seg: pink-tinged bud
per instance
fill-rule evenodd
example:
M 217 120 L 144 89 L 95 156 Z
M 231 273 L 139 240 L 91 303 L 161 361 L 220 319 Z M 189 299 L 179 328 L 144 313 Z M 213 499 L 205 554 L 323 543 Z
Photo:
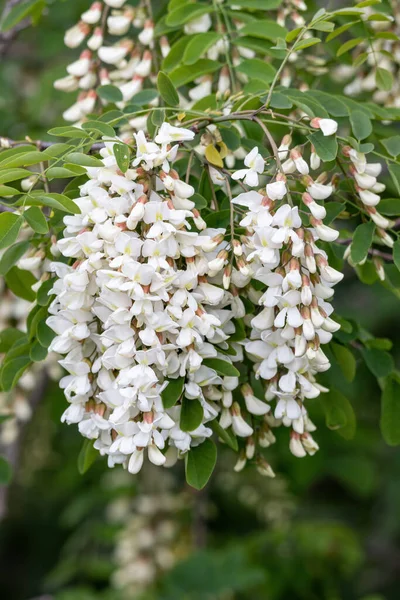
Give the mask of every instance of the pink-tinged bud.
M 394 241 L 392 237 L 383 229 L 378 227 L 376 231 L 377 235 L 381 238 L 382 241 L 387 247 L 392 248 L 394 245 Z
M 232 267 L 229 263 L 224 269 L 223 278 L 223 285 L 224 289 L 228 290 L 230 286 L 231 281 L 231 277 Z
M 82 21 L 80 21 L 77 25 L 67 30 L 65 34 L 64 41 L 65 45 L 70 48 L 75 48 L 79 46 L 90 32 L 90 28 L 87 24 Z
M 300 457 L 305 457 L 307 453 L 302 444 L 300 440 L 300 435 L 294 431 L 292 431 L 290 435 L 290 442 L 289 447 L 292 454 L 297 457 L 302 458 Z
M 234 467 L 234 471 L 237 472 L 239 472 L 243 470 L 246 465 L 247 460 L 246 458 L 246 454 L 244 450 L 242 450 L 239 455 L 238 459 Z
M 164 59 L 169 54 L 170 50 L 170 46 L 168 40 L 166 36 L 162 36 L 160 39 L 160 43 L 161 53 Z
M 245 450 L 246 454 L 246 458 L 251 461 L 254 457 L 255 453 L 255 443 L 254 439 L 251 435 L 246 441 L 246 448 Z
M 233 251 L 236 257 L 237 256 L 242 256 L 243 252 L 242 244 L 237 240 L 235 239 L 232 241 Z
M 290 151 L 290 157 L 294 163 L 298 172 L 303 175 L 307 175 L 309 172 L 309 168 L 307 163 L 303 158 L 301 153 L 298 148 L 295 148 Z
M 88 47 L 93 51 L 96 51 L 102 46 L 103 42 L 103 33 L 101 28 L 100 27 L 96 27 L 94 31 L 92 36 L 90 38 L 87 43 Z
M 236 401 L 232 406 L 230 410 L 232 419 L 232 428 L 235 434 L 239 437 L 250 437 L 253 433 L 253 428 L 242 418 L 240 407 Z

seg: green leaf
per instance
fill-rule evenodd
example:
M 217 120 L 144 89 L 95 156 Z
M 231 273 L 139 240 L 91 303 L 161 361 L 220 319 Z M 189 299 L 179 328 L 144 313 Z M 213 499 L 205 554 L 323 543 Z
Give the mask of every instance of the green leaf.
M 385 382 L 381 400 L 381 412 L 380 425 L 383 437 L 386 443 L 391 446 L 395 446 L 400 444 L 400 384 L 396 377 L 388 377 Z
M 279 38 L 286 38 L 288 32 L 285 28 L 279 25 L 275 21 L 269 20 L 255 20 L 245 25 L 240 31 L 240 35 L 249 35 L 254 37 L 258 37 L 264 39 L 275 40 Z
M 11 169 L 4 171 L 0 171 L 0 185 L 10 182 L 20 180 L 29 177 L 34 173 L 26 169 L 18 168 Z
M 85 130 L 92 131 L 102 134 L 102 135 L 110 138 L 114 138 L 116 134 L 115 135 L 115 130 L 111 126 L 106 123 L 99 121 L 91 120 L 83 123 L 81 127 Z
M 396 216 L 400 214 L 400 198 L 385 198 L 380 201 L 379 206 L 379 212 L 385 215 Z
M 327 21 L 321 21 L 310 27 L 313 29 L 318 31 L 329 32 L 333 31 L 335 25 L 333 22 Z
M 368 252 L 371 246 L 375 229 L 375 225 L 373 221 L 369 221 L 358 226 L 354 232 L 353 239 L 351 245 L 351 249 L 350 253 L 351 259 L 355 264 L 362 262 L 368 256 Z
M 157 79 L 157 87 L 159 91 L 161 96 L 165 102 L 169 106 L 179 106 L 179 97 L 177 92 L 170 78 L 167 74 L 162 71 L 159 71 Z
M 180 418 L 180 427 L 182 431 L 187 432 L 194 431 L 202 422 L 204 414 L 203 407 L 198 399 L 189 399 L 185 397 L 182 400 L 182 404 Z
M 1 384 L 4 391 L 10 391 L 15 388 L 19 380 L 25 371 L 31 364 L 31 360 L 29 354 L 25 354 L 25 349 L 24 354 L 20 356 L 11 359 L 4 364 L 1 371 Z
M 393 247 L 393 257 L 394 263 L 398 270 L 400 271 L 400 240 L 398 239 L 397 239 Z
M 321 42 L 321 39 L 317 37 L 310 37 L 312 38 L 303 39 L 298 42 L 294 45 L 294 50 L 297 51 L 313 46 Z
M 36 334 L 38 340 L 41 345 L 45 348 L 49 347 L 56 334 L 52 329 L 50 329 L 46 323 L 46 320 L 43 320 L 38 323 Z
M 26 204 L 36 206 L 42 204 L 58 210 L 72 214 L 80 214 L 80 210 L 78 206 L 67 196 L 62 194 L 52 193 L 41 193 L 40 195 L 33 197 L 27 197 Z
M 327 42 L 328 42 L 337 37 L 352 27 L 358 21 L 352 21 L 354 22 L 347 23 L 337 28 L 331 33 L 327 36 L 326 41 Z
M 123 101 L 123 95 L 120 89 L 113 85 L 107 84 L 97 88 L 97 93 L 100 98 L 106 101 L 111 103 L 115 103 Z
M 338 52 L 337 50 L 336 56 L 338 57 L 342 55 L 350 50 L 354 48 L 359 44 L 364 41 L 364 38 L 358 37 L 360 38 L 351 39 L 347 41 L 339 47 Z
M 5 248 L 9 246 L 15 242 L 18 236 L 21 226 L 23 222 L 23 218 L 20 216 L 10 212 L 4 212 L 0 214 L 0 249 Z
M 16 156 L 10 157 L 0 163 L 1 168 L 7 167 L 11 168 L 31 166 L 39 163 L 44 162 L 52 158 L 51 155 L 46 154 L 46 151 L 41 152 L 39 151 L 31 151 L 27 152 L 21 153 Z
M 218 374 L 223 376 L 238 377 L 240 376 L 240 372 L 230 363 L 221 359 L 217 358 L 208 358 L 203 360 L 203 365 L 212 369 L 216 371 Z
M 22 192 L 12 187 L 3 185 L 0 185 L 0 197 L 7 197 L 11 196 L 20 195 Z
M 372 132 L 372 124 L 369 118 L 365 113 L 360 110 L 355 110 L 350 112 L 350 121 L 354 135 L 359 140 L 363 139 L 369 136 Z
M 18 261 L 26 252 L 30 245 L 30 241 L 23 241 L 15 244 L 11 246 L 5 251 L 0 260 L 0 276 L 4 276 Z
M 121 144 L 117 143 L 113 145 L 113 150 L 116 160 L 118 166 L 120 170 L 124 173 L 129 169 L 130 163 L 131 158 L 130 149 L 126 144 Z
M 132 97 L 130 102 L 135 105 L 139 106 L 139 107 L 147 105 L 153 101 L 159 96 L 157 90 L 151 89 L 144 89 L 139 92 Z
M 400 165 L 388 164 L 388 170 L 395 185 L 398 193 L 400 197 Z
M 185 456 L 185 466 L 186 480 L 189 485 L 199 490 L 205 486 L 210 478 L 215 466 L 217 457 L 217 450 L 215 445 L 210 439 L 206 439 L 201 445 L 192 448 Z
M 393 76 L 389 70 L 379 67 L 376 70 L 376 77 L 375 75 L 376 83 L 378 88 L 384 91 L 391 91 L 393 87 Z
M 211 74 L 223 66 L 220 62 L 207 59 L 201 59 L 192 65 L 185 65 L 177 67 L 169 73 L 172 84 L 178 88 L 192 81 L 205 74 Z
M 53 287 L 55 282 L 55 278 L 50 278 L 42 283 L 37 293 L 37 302 L 39 306 L 46 306 L 49 304 L 51 297 L 52 296 L 48 294 Z
M 99 159 L 92 156 L 89 156 L 83 153 L 79 152 L 73 152 L 65 156 L 65 160 L 71 162 L 72 164 L 76 164 L 82 167 L 104 167 L 104 163 Z
M 47 170 L 46 175 L 49 180 L 56 179 L 68 178 L 72 178 L 77 176 L 76 172 L 70 170 L 64 167 L 51 167 Z
M 14 5 L 2 21 L 0 27 L 0 31 L 4 32 L 8 31 L 13 28 L 17 25 L 24 19 L 30 16 L 34 12 L 36 8 L 42 5 L 43 7 L 43 0 L 28 0 L 25 2 Z
M 167 387 L 162 391 L 161 396 L 164 408 L 167 409 L 173 407 L 177 402 L 180 398 L 183 392 L 185 380 L 184 376 L 180 378 L 169 380 Z
M 48 133 L 53 136 L 62 137 L 82 139 L 85 138 L 90 138 L 89 134 L 82 129 L 68 125 L 66 126 L 56 127 L 49 130 Z
M 354 356 L 352 352 L 346 347 L 337 343 L 333 342 L 331 345 L 334 355 L 346 379 L 350 382 L 354 379 L 356 372 L 356 361 Z
M 394 368 L 394 364 L 392 356 L 388 352 L 375 348 L 364 348 L 360 350 L 360 351 L 363 358 L 367 366 L 372 373 L 376 378 L 383 378 L 389 375 L 393 372 Z
M 31 272 L 19 269 L 19 268 L 14 266 L 9 270 L 5 276 L 5 280 L 8 287 L 15 295 L 28 301 L 31 302 L 35 299 L 35 294 L 31 288 L 36 283 L 36 279 Z
M 337 154 L 338 150 L 338 145 L 337 141 L 336 136 L 324 136 L 321 130 L 311 134 L 308 138 L 313 145 L 315 149 L 317 154 L 323 162 L 328 162 L 336 159 Z
M 168 54 L 164 59 L 162 63 L 162 69 L 168 72 L 170 71 L 182 62 L 185 50 L 187 46 L 193 37 L 194 36 L 183 36 L 178 39 L 172 46 Z
M 282 4 L 282 0 L 227 0 L 226 5 L 232 5 L 236 7 L 251 9 L 258 10 L 271 10 L 277 8 Z
M 208 204 L 206 199 L 201 195 L 197 193 L 195 193 L 189 198 L 195 203 L 195 207 L 199 210 L 203 209 L 203 208 L 207 207 Z
M 400 135 L 396 135 L 389 138 L 383 139 L 380 140 L 380 142 L 385 148 L 390 155 L 395 157 L 399 155 L 400 153 Z
M 174 27 L 182 25 L 188 22 L 198 18 L 205 14 L 208 14 L 214 12 L 213 6 L 208 4 L 202 4 L 197 2 L 194 4 L 186 4 L 173 10 L 167 15 L 166 20 L 166 24 L 170 27 Z
M 320 398 L 322 401 L 325 413 L 327 427 L 333 430 L 337 430 L 340 435 L 347 440 L 354 438 L 356 427 L 356 421 L 353 409 L 347 398 L 340 392 L 332 387 L 328 393 L 321 394 Z
M 4 457 L 0 456 L 0 486 L 4 486 L 9 484 L 12 478 L 12 470 L 11 466 L 7 460 Z
M 236 436 L 230 431 L 222 428 L 216 418 L 214 420 L 208 423 L 208 424 L 216 435 L 232 449 L 237 452 L 238 450 L 238 442 Z
M 214 32 L 207 32 L 205 33 L 200 33 L 193 36 L 190 36 L 188 45 L 186 45 L 182 60 L 184 64 L 193 64 L 206 53 L 209 48 L 215 44 L 221 37 L 220 33 Z
M 274 67 L 270 64 L 260 59 L 256 58 L 243 60 L 236 68 L 236 70 L 242 73 L 246 74 L 249 79 L 256 79 L 264 83 L 270 83 L 274 78 L 276 71 Z
M 345 203 L 341 203 L 333 201 L 334 202 L 329 202 L 325 204 L 326 212 L 326 216 L 324 220 L 325 224 L 329 225 L 345 208 Z
M 23 332 L 15 328 L 10 327 L 10 328 L 5 329 L 0 332 L 0 352 L 3 353 L 8 352 L 13 345 L 19 340 L 26 336 Z
M 43 234 L 47 233 L 49 230 L 48 224 L 44 216 L 42 211 L 37 207 L 31 207 L 23 213 L 23 216 L 31 227 L 36 233 Z
M 34 362 L 41 362 L 47 357 L 48 353 L 47 349 L 42 346 L 38 341 L 35 341 L 31 347 L 29 355 L 31 360 Z
M 98 457 L 98 452 L 94 449 L 93 444 L 93 440 L 85 439 L 83 443 L 82 447 L 78 456 L 78 460 L 77 464 L 79 473 L 82 475 L 87 472 Z

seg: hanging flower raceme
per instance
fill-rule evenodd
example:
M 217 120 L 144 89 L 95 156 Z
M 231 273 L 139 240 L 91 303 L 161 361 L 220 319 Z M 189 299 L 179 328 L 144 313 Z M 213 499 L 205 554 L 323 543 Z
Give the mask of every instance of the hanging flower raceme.
M 197 232 L 192 221 L 204 225 L 190 199 L 194 192 L 193 187 L 181 180 L 171 164 L 177 156 L 178 146 L 170 143 L 193 139 L 194 133 L 164 123 L 154 141 L 148 141 L 142 131 L 136 134 L 136 159 L 124 175 L 119 169 L 114 154 L 114 142 L 107 142 L 102 152 L 102 166 L 87 168 L 88 182 L 81 186 L 79 198 L 75 201 L 82 213 L 64 218 L 66 229 L 58 244 L 61 254 L 71 261 L 54 263 L 53 268 L 58 277 L 53 290 L 56 297 L 51 306 L 48 324 L 56 333 L 51 349 L 66 356 L 60 363 L 68 373 L 60 382 L 70 406 L 61 418 L 68 423 L 77 423 L 82 436 L 95 440 L 95 448 L 108 457 L 110 467 L 121 462 L 133 473 L 140 471 L 146 453 L 151 462 L 160 465 L 200 443 L 213 432 L 206 424 L 216 417 L 222 392 L 214 393 L 224 382 L 214 370 L 202 364 L 203 359 L 218 356 L 217 346 L 229 337 L 225 332 L 231 313 L 220 309 L 228 292 L 207 280 L 212 265 L 213 277 L 218 273 L 214 251 L 224 238 L 223 232 Z M 182 397 L 185 403 L 200 402 L 201 420 L 195 428 L 181 427 Z M 169 395 L 169 381 L 182 386 L 175 406 L 165 409 L 161 394 Z
M 86 40 L 87 48 L 81 52 L 79 58 L 67 67 L 67 76 L 57 80 L 54 84 L 56 88 L 67 92 L 80 91 L 77 101 L 64 112 L 64 120 L 81 124 L 89 113 L 93 113 L 96 107 L 111 100 L 107 95 L 98 96 L 96 89 L 100 86 L 111 85 L 117 88 L 113 93 L 121 96 L 121 100 L 114 100 L 119 108 L 123 108 L 135 95 L 142 90 L 145 82 L 153 73 L 153 54 L 156 50 L 154 38 L 154 22 L 149 18 L 148 9 L 144 2 L 132 7 L 124 0 L 105 0 L 95 2 L 81 16 L 79 23 L 68 30 L 65 36 L 65 44 L 71 48 L 77 48 Z M 159 41 L 161 54 L 165 57 L 169 51 L 168 40 L 163 36 Z M 145 117 L 134 121 L 130 126 L 136 130 L 147 119 Z M 141 30 L 133 42 L 132 27 Z M 121 38 L 117 41 L 112 43 L 107 42 L 110 36 Z
M 241 386 L 247 413 L 263 418 L 263 424 L 257 427 L 258 444 L 264 448 L 276 440 L 270 429 L 282 424 L 291 428 L 290 449 L 295 456 L 303 456 L 314 453 L 318 448 L 310 433 L 315 429 L 308 416 L 305 405 L 307 399 L 316 397 L 325 389 L 316 381 L 316 375 L 330 368 L 329 360 L 320 346 L 329 342 L 339 326 L 330 316 L 334 310 L 328 301 L 333 295 L 333 287 L 344 275 L 329 266 L 327 255 L 318 245 L 318 241 L 334 241 L 339 233 L 323 223 L 327 210 L 316 200 L 324 200 L 332 194 L 333 186 L 315 181 L 308 175 L 308 165 L 296 149 L 289 152 L 290 140 L 286 138 L 278 151 L 283 159 L 289 154 L 290 167 L 287 171 L 298 171 L 300 180 L 307 187 L 302 196 L 303 205 L 308 208 L 307 223 L 301 216 L 298 205 L 293 207 L 282 172 L 260 192 L 252 191 L 241 193 L 233 199 L 233 204 L 246 208 L 246 212 L 239 224 L 247 229 L 239 251 L 244 270 L 249 274 L 243 285 L 245 294 L 251 279 L 263 283 L 266 291 L 257 293 L 253 290 L 251 299 L 260 305 L 260 309 L 250 320 L 250 338 L 245 345 L 246 353 L 254 363 L 254 375 L 264 386 L 264 397 L 258 398 L 249 384 Z M 242 436 L 252 436 L 254 428 L 243 425 L 238 406 L 233 417 L 233 428 L 240 430 Z M 238 471 L 254 453 L 254 440 L 246 448 L 246 453 L 237 466 Z M 224 427 L 228 421 L 222 421 Z

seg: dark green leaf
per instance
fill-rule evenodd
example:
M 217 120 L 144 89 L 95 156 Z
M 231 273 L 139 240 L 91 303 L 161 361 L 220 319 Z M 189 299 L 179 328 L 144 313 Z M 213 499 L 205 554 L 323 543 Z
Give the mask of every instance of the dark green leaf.
M 182 401 L 182 405 L 180 417 L 180 427 L 182 431 L 189 432 L 194 430 L 201 425 L 203 418 L 204 413 L 202 405 L 198 399 L 189 399 L 184 397 Z
M 30 241 L 22 241 L 24 242 L 19 242 L 11 246 L 5 251 L 0 260 L 0 275 L 3 276 L 11 269 L 26 252 L 30 245 Z
M 162 391 L 161 396 L 164 408 L 167 409 L 173 407 L 182 395 L 185 381 L 184 377 L 179 377 L 181 378 L 169 380 L 167 387 Z
M 232 449 L 235 451 L 238 451 L 238 442 L 236 436 L 230 431 L 222 428 L 220 424 L 218 423 L 217 419 L 215 419 L 208 424 L 216 435 Z
M 338 145 L 337 141 L 336 136 L 324 136 L 321 130 L 311 134 L 308 138 L 313 145 L 315 149 L 317 154 L 323 162 L 328 162 L 336 159 L 337 154 L 338 150 Z
M 200 445 L 196 447 L 192 447 L 190 451 L 185 456 L 185 464 L 186 480 L 189 485 L 199 490 L 203 488 L 207 483 L 215 467 L 217 456 L 217 450 L 215 445 L 209 438 Z
M 218 374 L 224 376 L 239 377 L 240 373 L 232 364 L 228 362 L 218 358 L 208 358 L 203 360 L 203 365 L 215 370 Z
M 111 103 L 115 103 L 123 101 L 123 96 L 121 90 L 117 87 L 113 85 L 107 84 L 97 88 L 97 93 L 101 99 Z
M 388 445 L 395 446 L 400 444 L 400 384 L 396 377 L 387 377 L 382 394 L 381 405 L 381 414 L 380 425 L 383 437 Z
M 354 379 L 356 371 L 356 361 L 354 356 L 352 352 L 346 347 L 337 343 L 333 342 L 331 346 L 336 359 L 346 379 L 350 382 Z
M 356 421 L 353 409 L 347 398 L 340 392 L 332 387 L 328 393 L 321 394 L 321 398 L 325 413 L 327 427 L 333 430 L 338 430 L 338 433 L 347 440 L 353 439 L 356 428 Z
M 357 227 L 354 233 L 353 238 L 351 245 L 351 250 L 350 254 L 352 261 L 356 264 L 360 263 L 368 256 L 368 252 L 371 246 L 374 233 L 375 229 L 375 225 L 373 221 L 369 221 L 362 224 Z
M 369 136 L 372 132 L 372 124 L 369 118 L 365 113 L 360 110 L 355 110 L 350 112 L 350 121 L 354 135 L 359 141 Z
M 5 280 L 7 285 L 12 292 L 17 296 L 31 302 L 35 299 L 35 294 L 32 289 L 32 285 L 36 284 L 36 280 L 31 272 L 19 269 L 19 268 L 14 266 L 9 270 L 5 276 Z
M 12 478 L 12 470 L 11 466 L 7 460 L 4 457 L 0 456 L 0 486 L 8 485 L 10 482 Z
M 388 352 L 375 348 L 364 348 L 360 351 L 367 366 L 374 376 L 378 378 L 382 378 L 387 376 L 393 372 L 394 368 L 394 364 L 392 356 Z
M 385 148 L 390 155 L 395 157 L 399 155 L 400 153 L 400 135 L 396 135 L 389 138 L 384 139 L 380 140 L 381 143 Z
M 220 33 L 209 31 L 211 32 L 200 33 L 193 36 L 190 36 L 190 40 L 185 49 L 182 60 L 184 64 L 193 64 L 205 54 L 209 48 L 215 44 L 221 37 Z

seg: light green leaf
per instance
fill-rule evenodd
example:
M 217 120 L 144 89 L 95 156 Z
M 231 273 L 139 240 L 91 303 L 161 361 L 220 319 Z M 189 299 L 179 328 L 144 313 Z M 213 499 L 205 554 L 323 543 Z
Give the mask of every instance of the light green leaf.
M 352 261 L 356 264 L 360 263 L 368 256 L 368 252 L 371 246 L 374 233 L 375 229 L 375 225 L 373 221 L 369 221 L 358 226 L 355 231 L 353 237 L 350 254 Z
M 104 163 L 99 159 L 85 154 L 80 152 L 72 152 L 65 156 L 65 161 L 78 165 L 82 167 L 104 167 Z
M 297 51 L 313 46 L 321 42 L 321 39 L 316 37 L 312 37 L 310 38 L 302 39 L 294 45 L 294 50 Z
M 86 439 L 83 443 L 82 447 L 78 456 L 78 472 L 82 475 L 88 471 L 99 455 L 96 450 L 93 446 L 93 440 Z
M 26 169 L 18 168 L 13 169 L 8 169 L 4 171 L 0 171 L 0 185 L 6 183 L 23 179 L 29 177 L 34 173 Z
M 192 81 L 205 74 L 211 74 L 223 66 L 220 62 L 207 59 L 201 59 L 191 65 L 183 65 L 176 68 L 169 73 L 172 84 L 178 88 Z
M 35 207 L 33 206 L 23 213 L 23 216 L 31 227 L 36 233 L 43 234 L 48 233 L 49 229 L 47 221 L 39 207 Z
M 236 69 L 240 72 L 246 74 L 249 79 L 256 79 L 265 83 L 270 83 L 274 78 L 276 71 L 274 67 L 270 64 L 262 60 L 257 58 L 251 59 L 245 59 L 238 65 Z
M 186 46 L 183 56 L 183 63 L 188 65 L 193 64 L 205 54 L 221 37 L 219 33 L 210 31 L 212 32 L 200 33 L 189 37 L 189 42 Z
M 390 155 L 395 157 L 399 155 L 400 153 L 400 135 L 396 135 L 388 138 L 382 139 L 381 138 L 380 142 L 385 148 Z
M 17 25 L 24 19 L 30 16 L 34 12 L 37 7 L 45 5 L 44 4 L 43 0 L 28 0 L 22 3 L 15 4 L 1 22 L 0 27 L 0 31 L 4 32 L 8 31 L 13 28 Z
M 363 111 L 359 110 L 355 110 L 350 112 L 350 121 L 354 135 L 359 141 L 367 137 L 371 134 L 373 129 L 372 124 L 369 118 Z
M 270 20 L 255 20 L 245 25 L 240 31 L 240 35 L 249 35 L 254 37 L 258 37 L 264 39 L 275 40 L 279 38 L 286 38 L 288 32 L 285 28 L 281 26 L 274 21 Z
M 205 14 L 209 14 L 215 11 L 214 10 L 213 6 L 209 4 L 203 4 L 196 2 L 197 3 L 190 4 L 188 3 L 171 11 L 166 18 L 166 24 L 170 27 L 174 27 L 182 25 L 188 22 L 198 18 Z
M 131 156 L 130 149 L 126 144 L 121 144 L 117 143 L 113 145 L 113 150 L 119 169 L 125 174 L 130 165 Z
M 8 247 L 16 241 L 19 232 L 23 222 L 23 218 L 20 216 L 10 212 L 4 212 L 0 214 L 0 249 Z
M 391 91 L 393 87 L 393 76 L 389 70 L 379 67 L 376 70 L 376 76 L 375 76 L 377 87 L 382 90 L 387 91 Z
M 400 240 L 398 239 L 397 239 L 393 247 L 393 260 L 395 265 L 400 272 Z
M 123 101 L 123 96 L 121 90 L 117 87 L 111 84 L 107 84 L 97 88 L 97 93 L 100 98 L 106 101 L 111 103 L 115 103 Z
M 179 97 L 177 92 L 170 78 L 167 74 L 162 71 L 159 71 L 157 79 L 157 87 L 159 91 L 161 96 L 165 102 L 169 106 L 179 106 Z
M 26 252 L 30 245 L 30 241 L 21 241 L 11 246 L 5 251 L 0 260 L 0 275 L 3 276 L 11 269 Z
M 10 327 L 10 328 L 5 329 L 0 332 L 0 353 L 4 353 L 8 352 L 13 345 L 20 339 L 25 337 L 25 334 L 21 331 L 15 328 Z
M 338 57 L 342 55 L 352 49 L 356 47 L 356 46 L 364 41 L 364 38 L 358 37 L 360 38 L 357 38 L 351 39 L 342 44 L 339 48 L 336 54 L 337 58 Z
M 189 485 L 199 490 L 203 488 L 207 483 L 215 467 L 217 456 L 217 450 L 215 445 L 212 440 L 208 439 L 196 447 L 192 447 L 190 451 L 185 456 L 185 466 L 186 480 Z

